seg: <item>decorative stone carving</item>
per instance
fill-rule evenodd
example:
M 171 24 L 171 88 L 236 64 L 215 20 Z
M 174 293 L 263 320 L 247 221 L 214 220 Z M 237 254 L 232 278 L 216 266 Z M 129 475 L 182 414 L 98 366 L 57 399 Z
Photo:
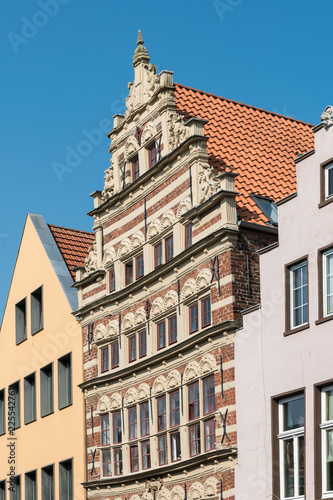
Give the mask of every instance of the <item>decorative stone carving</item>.
M 138 494 L 134 494 L 130 499 L 131 500 L 141 500 L 139 495 Z
M 160 491 L 157 497 L 157 500 L 170 500 L 171 498 L 171 494 L 169 490 L 163 487 Z
M 92 248 L 90 246 L 88 255 L 85 259 L 85 266 L 86 274 L 89 274 L 97 269 L 97 246 L 95 241 Z
M 109 264 L 110 264 L 116 260 L 117 256 L 116 257 L 116 252 L 113 246 L 109 247 L 105 250 L 103 261 L 103 265 L 106 266 Z
M 104 395 L 99 398 L 97 406 L 97 412 L 101 413 L 110 411 L 110 402 L 109 398 L 105 395 Z
M 213 355 L 209 354 L 206 354 L 201 360 L 199 364 L 200 373 L 201 375 L 215 370 L 216 366 L 216 361 Z
M 148 399 L 150 395 L 150 388 L 148 384 L 144 383 L 141 383 L 137 390 L 137 394 L 138 400 L 141 400 Z
M 333 125 L 333 106 L 330 105 L 326 107 L 320 118 L 326 130 L 327 129 Z
M 196 281 L 192 278 L 190 278 L 190 279 L 186 281 L 182 289 L 181 294 L 181 300 L 183 300 L 189 297 L 195 293 L 196 293 Z
M 156 132 L 156 128 L 153 124 L 149 123 L 144 127 L 141 138 L 141 143 L 142 145 L 146 144 L 149 140 L 155 136 Z
M 161 490 L 161 489 L 163 486 L 163 481 L 162 479 L 159 479 L 155 480 L 146 481 L 145 485 L 147 492 L 151 493 L 154 492 Z
M 122 330 L 125 331 L 130 329 L 134 327 L 134 314 L 132 313 L 127 313 L 124 318 L 122 324 Z
M 178 297 L 177 292 L 173 290 L 169 290 L 164 297 L 163 304 L 163 309 L 166 310 L 171 308 L 177 305 L 178 301 Z
M 198 377 L 200 372 L 199 364 L 195 361 L 191 361 L 187 366 L 184 372 L 184 382 L 187 382 L 193 379 Z
M 95 328 L 94 333 L 94 337 L 95 341 L 98 341 L 103 339 L 106 337 L 107 331 L 106 327 L 104 324 L 100 324 Z
M 177 217 L 179 218 L 181 217 L 192 208 L 191 200 L 190 197 L 186 197 L 188 198 L 183 199 L 179 204 L 177 212 Z
M 134 233 L 131 239 L 131 249 L 133 250 L 143 245 L 145 240 L 143 233 L 140 231 L 136 231 L 138 232 Z
M 147 492 L 146 492 L 141 496 L 141 500 L 153 500 L 153 495 L 151 493 Z
M 188 497 L 189 500 L 201 500 L 204 496 L 204 487 L 200 482 L 196 481 L 197 482 L 193 483 L 189 490 Z
M 207 163 L 200 163 L 198 175 L 199 191 L 199 204 L 202 203 L 209 198 L 214 194 L 220 190 L 220 184 L 216 177 L 214 169 Z
M 163 312 L 164 308 L 164 303 L 162 298 L 160 297 L 158 297 L 153 301 L 152 306 L 150 312 L 150 317 L 153 318 L 156 316 L 157 316 Z
M 118 248 L 118 258 L 119 258 L 125 255 L 130 252 L 131 248 L 131 241 L 128 239 L 130 238 L 126 238 L 122 240 Z
M 144 308 L 143 307 L 139 307 L 135 313 L 134 317 L 134 321 L 135 325 L 138 325 L 144 323 L 146 320 L 146 312 Z
M 212 274 L 211 270 L 207 268 L 205 268 L 200 271 L 196 279 L 196 285 L 197 291 L 199 291 L 209 286 L 210 286 L 211 282 Z
M 117 409 L 121 408 L 122 404 L 122 398 L 120 394 L 118 393 L 113 393 L 110 398 L 110 407 L 111 411 Z
M 153 238 L 153 237 L 158 235 L 161 231 L 161 222 L 159 219 L 155 219 L 149 225 L 147 234 L 148 238 L 149 239 Z
M 133 135 L 128 138 L 125 146 L 125 150 L 124 155 L 126 159 L 138 150 L 139 146 L 137 139 L 136 139 Z
M 112 161 L 111 159 L 111 166 L 106 170 L 105 171 L 105 175 L 104 188 L 101 194 L 101 197 L 103 202 L 105 201 L 113 195 L 115 191 L 114 176 L 114 171 Z
M 180 386 L 181 382 L 181 375 L 179 371 L 175 369 L 168 374 L 167 381 L 167 390 L 173 389 L 174 388 Z
M 162 230 L 166 229 L 168 227 L 172 226 L 176 220 L 176 218 L 174 213 L 172 210 L 168 210 L 170 211 L 165 212 L 162 217 L 161 220 L 161 226 Z
M 178 485 L 174 487 L 171 492 L 171 500 L 184 500 L 185 496 L 184 489 L 180 486 Z
M 166 391 L 166 386 L 167 382 L 165 377 L 163 376 L 164 375 L 160 376 L 155 380 L 153 385 L 152 392 L 153 395 L 157 395 L 162 393 Z
M 178 147 L 180 143 L 184 141 L 189 135 L 189 130 L 184 124 L 185 122 L 184 117 L 175 113 L 170 113 L 167 122 L 169 133 L 169 145 L 171 151 Z
M 217 495 L 217 482 L 216 478 L 212 477 L 211 477 L 207 479 L 204 484 L 204 497 L 212 497 Z
M 137 391 L 134 387 L 128 389 L 125 395 L 124 402 L 125 406 L 133 404 L 137 402 Z
M 118 336 L 119 334 L 119 325 L 118 321 L 114 320 L 113 320 L 109 322 L 106 329 L 106 337 L 108 337 L 113 338 Z

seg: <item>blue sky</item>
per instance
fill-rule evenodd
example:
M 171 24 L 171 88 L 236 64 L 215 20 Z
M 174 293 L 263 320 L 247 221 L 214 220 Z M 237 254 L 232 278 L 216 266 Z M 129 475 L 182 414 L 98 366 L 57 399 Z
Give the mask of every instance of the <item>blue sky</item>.
M 137 30 L 141 29 L 152 63 L 156 64 L 158 72 L 165 69 L 174 71 L 174 81 L 315 124 L 319 123 L 321 114 L 326 105 L 333 104 L 332 77 L 332 37 L 333 0 L 169 0 L 165 2 L 146 0 L 137 1 L 85 0 L 3 0 L 0 24 L 0 58 L 2 66 L 0 81 L 1 104 L 0 123 L 0 156 L 2 207 L 0 214 L 0 317 L 3 312 L 26 215 L 30 212 L 43 214 L 47 222 L 91 231 L 92 219 L 85 214 L 92 209 L 91 191 L 103 188 L 104 170 L 109 167 L 108 138 L 104 132 L 95 135 L 90 147 L 79 154 L 69 168 L 65 158 L 69 151 L 73 153 L 92 130 L 107 130 L 114 114 L 124 111 L 124 101 L 128 93 L 127 83 L 133 79 L 132 57 L 136 46 Z M 68 169 L 61 174 L 59 164 L 66 165 Z

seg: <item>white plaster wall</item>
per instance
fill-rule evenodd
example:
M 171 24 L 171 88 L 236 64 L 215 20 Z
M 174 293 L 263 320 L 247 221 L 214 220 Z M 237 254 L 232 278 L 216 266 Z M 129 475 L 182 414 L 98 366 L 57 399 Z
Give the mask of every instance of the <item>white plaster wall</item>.
M 315 322 L 318 318 L 318 289 L 317 250 L 333 242 L 333 202 L 320 209 L 320 164 L 333 157 L 333 126 L 327 131 L 323 128 L 315 133 L 315 154 L 297 164 L 297 197 L 279 207 L 279 247 L 260 256 L 261 284 L 261 309 L 244 316 L 244 328 L 236 333 L 235 346 L 237 423 L 239 454 L 239 464 L 236 470 L 236 500 L 272 498 L 271 397 L 305 387 L 306 488 L 306 500 L 314 499 L 314 436 L 313 403 L 314 385 L 333 378 L 333 320 L 316 326 Z M 308 254 L 309 275 L 309 329 L 284 337 L 285 326 L 284 265 Z

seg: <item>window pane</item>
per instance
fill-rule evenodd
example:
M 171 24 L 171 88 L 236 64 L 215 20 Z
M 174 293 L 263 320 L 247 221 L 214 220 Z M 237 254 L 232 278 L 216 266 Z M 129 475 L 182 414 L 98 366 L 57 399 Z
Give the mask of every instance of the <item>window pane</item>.
M 147 352 L 147 339 L 146 332 L 145 330 L 141 332 L 139 332 L 139 356 L 140 358 L 146 356 Z
M 163 396 L 157 400 L 158 412 L 158 431 L 161 431 L 166 430 L 167 425 L 166 406 L 166 396 Z
M 143 469 L 147 469 L 151 467 L 150 458 L 150 443 L 149 441 L 145 441 L 143 442 L 142 443 L 142 467 Z
M 54 481 L 53 466 L 49 466 L 51 467 L 47 467 L 43 468 L 41 473 L 42 475 L 42 500 L 54 500 Z
M 304 465 L 304 436 L 302 436 L 298 438 L 298 495 L 304 495 L 305 490 L 305 486 Z
M 104 450 L 102 451 L 103 469 L 103 476 L 107 477 L 112 475 L 111 460 L 111 451 L 109 450 Z
M 32 374 L 24 379 L 24 423 L 26 424 L 31 422 L 36 419 L 36 391 L 35 378 L 35 374 Z
M 164 348 L 166 345 L 166 337 L 165 326 L 165 322 L 164 322 L 157 325 L 158 334 L 157 345 L 158 349 Z
M 129 414 L 129 439 L 131 440 L 137 438 L 137 412 L 136 407 L 135 407 L 128 410 Z
M 171 344 L 177 341 L 177 316 L 172 316 L 174 317 L 169 318 L 169 344 Z
M 18 303 L 15 307 L 16 325 L 16 344 L 20 343 L 27 338 L 26 323 L 26 299 L 24 299 Z
M 42 287 L 41 287 L 31 294 L 31 335 L 35 334 L 43 328 L 43 321 L 42 298 Z
M 171 453 L 172 461 L 180 460 L 181 456 L 180 443 L 180 434 L 179 432 L 175 432 L 170 435 L 171 443 Z
M 62 500 L 73 500 L 73 489 L 72 466 L 72 460 L 68 460 L 63 462 L 59 463 L 59 498 Z
M 326 487 L 327 491 L 332 491 L 333 489 L 333 429 L 329 429 L 331 430 L 326 431 L 326 471 L 327 483 Z
M 215 422 L 214 418 L 209 420 L 205 421 L 204 425 L 205 443 L 205 451 L 209 451 L 215 449 Z
M 36 471 L 32 471 L 32 472 L 25 474 L 25 500 L 37 500 L 37 488 L 36 475 Z M 0 495 L 0 500 L 1 500 L 1 496 Z
M 292 322 L 291 327 L 293 328 L 307 323 L 308 319 L 307 289 L 307 263 L 305 262 L 300 265 L 295 266 L 290 270 L 292 279 L 291 280 L 291 320 Z
M 114 455 L 115 471 L 115 475 L 120 475 L 123 473 L 122 454 L 122 450 L 121 448 L 118 448 L 114 449 Z
M 303 397 L 284 403 L 283 404 L 283 431 L 289 430 L 304 426 L 304 398 Z
M 130 447 L 130 458 L 131 468 L 131 472 L 134 472 L 139 470 L 139 463 L 138 450 L 138 446 L 136 445 Z
M 104 415 L 101 417 L 102 435 L 102 445 L 109 445 L 110 443 L 110 430 L 109 419 L 109 415 L 107 414 L 108 415 Z
M 325 395 L 326 401 L 326 421 L 333 420 L 333 389 L 326 391 Z
M 40 370 L 40 380 L 41 402 L 41 416 L 45 416 L 53 412 L 53 374 L 52 365 L 48 365 L 48 366 Z
M 5 481 L 0 481 L 0 500 L 5 500 L 6 496 L 5 498 L 6 485 Z
M 159 463 L 160 465 L 164 465 L 168 463 L 167 443 L 167 436 L 165 435 L 158 437 L 159 458 Z
M 58 405 L 59 409 L 61 409 L 72 404 L 72 384 L 71 361 L 71 353 L 58 360 Z
M 284 497 L 294 497 L 294 460 L 293 439 L 283 440 L 283 462 L 284 468 L 283 472 L 284 476 Z
M 170 426 L 172 427 L 176 425 L 179 425 L 180 421 L 180 414 L 179 395 L 179 391 L 170 394 Z
M 195 383 L 189 387 L 189 419 L 192 420 L 199 417 L 200 415 L 200 411 L 199 390 L 199 383 Z
M 113 442 L 114 444 L 118 444 L 122 442 L 122 433 L 121 416 L 121 412 L 119 411 L 120 412 L 113 413 Z
M 145 436 L 149 435 L 149 409 L 148 402 L 143 404 L 140 407 L 140 411 L 141 429 L 141 436 Z

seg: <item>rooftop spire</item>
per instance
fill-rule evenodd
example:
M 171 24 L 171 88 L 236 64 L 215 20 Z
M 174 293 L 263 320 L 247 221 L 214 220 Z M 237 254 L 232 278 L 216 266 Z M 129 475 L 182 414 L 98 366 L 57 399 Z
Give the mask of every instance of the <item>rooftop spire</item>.
M 134 54 L 133 61 L 133 65 L 135 66 L 141 62 L 141 61 L 150 63 L 149 62 L 150 60 L 147 49 L 143 46 L 144 41 L 142 37 L 141 30 L 138 31 L 137 47 Z

